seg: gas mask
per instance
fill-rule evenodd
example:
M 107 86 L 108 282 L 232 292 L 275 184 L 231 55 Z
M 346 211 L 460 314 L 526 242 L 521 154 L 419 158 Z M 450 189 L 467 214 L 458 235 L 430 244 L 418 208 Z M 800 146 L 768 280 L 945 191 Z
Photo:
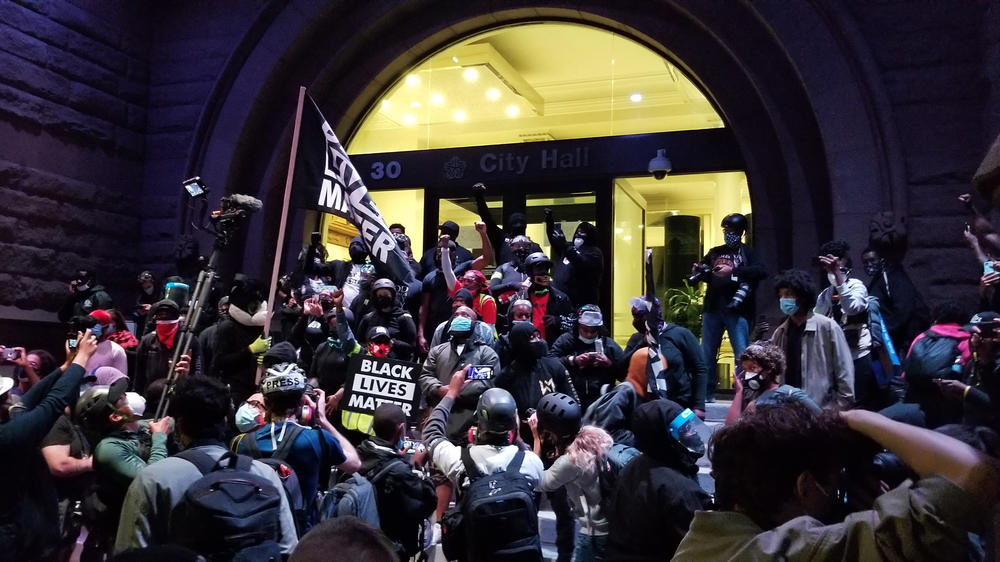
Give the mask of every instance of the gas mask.
M 763 381 L 760 372 L 756 372 L 744 371 L 743 376 L 745 385 L 751 390 L 756 391 L 760 390 L 763 385 Z

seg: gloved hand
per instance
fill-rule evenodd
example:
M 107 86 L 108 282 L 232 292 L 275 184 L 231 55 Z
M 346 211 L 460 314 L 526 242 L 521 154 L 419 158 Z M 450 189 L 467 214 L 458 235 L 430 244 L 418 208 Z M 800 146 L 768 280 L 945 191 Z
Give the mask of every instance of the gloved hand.
M 270 349 L 271 345 L 271 337 L 264 338 L 263 336 L 259 336 L 255 341 L 251 343 L 248 347 L 251 353 L 256 354 L 260 354 L 264 353 Z

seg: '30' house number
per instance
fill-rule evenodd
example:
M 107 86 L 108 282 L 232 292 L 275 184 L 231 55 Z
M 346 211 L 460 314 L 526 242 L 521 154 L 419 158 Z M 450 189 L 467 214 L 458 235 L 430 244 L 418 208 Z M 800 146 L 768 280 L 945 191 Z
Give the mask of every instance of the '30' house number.
M 386 178 L 393 179 L 397 179 L 401 174 L 402 169 L 401 164 L 397 161 L 393 160 L 386 163 L 380 161 L 376 161 L 371 164 L 370 171 L 370 175 L 371 179 L 378 180 Z

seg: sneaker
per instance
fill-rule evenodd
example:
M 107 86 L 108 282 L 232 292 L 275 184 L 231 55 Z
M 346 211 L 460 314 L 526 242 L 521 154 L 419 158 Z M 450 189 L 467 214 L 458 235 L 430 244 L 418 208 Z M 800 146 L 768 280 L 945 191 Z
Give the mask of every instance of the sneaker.
M 708 403 L 716 403 L 716 400 L 714 396 L 710 396 L 706 398 L 705 402 Z

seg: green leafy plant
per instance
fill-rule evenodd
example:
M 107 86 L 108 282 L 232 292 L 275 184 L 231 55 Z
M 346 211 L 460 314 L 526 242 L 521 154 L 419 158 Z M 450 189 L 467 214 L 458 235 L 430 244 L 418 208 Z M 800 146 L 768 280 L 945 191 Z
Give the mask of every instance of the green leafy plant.
M 682 288 L 670 288 L 665 293 L 666 311 L 667 320 L 691 330 L 699 338 L 701 331 L 704 294 L 698 285 L 693 286 L 685 279 Z

